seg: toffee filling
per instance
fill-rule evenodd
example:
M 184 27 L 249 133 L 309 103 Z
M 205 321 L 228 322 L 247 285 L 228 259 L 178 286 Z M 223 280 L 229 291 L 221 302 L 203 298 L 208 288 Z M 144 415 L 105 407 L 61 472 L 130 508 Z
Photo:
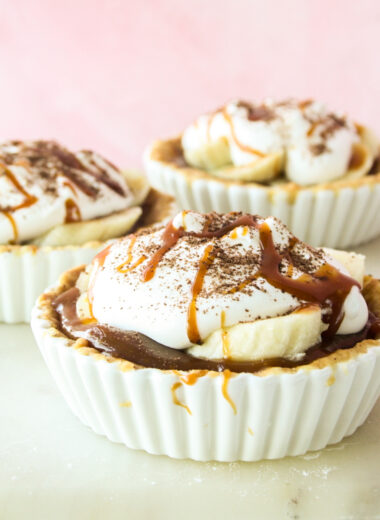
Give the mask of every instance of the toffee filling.
M 373 324 L 376 323 L 376 319 L 372 313 L 365 327 L 358 333 L 347 335 L 335 335 L 308 349 L 302 359 L 298 361 L 293 361 L 283 358 L 272 358 L 253 361 L 234 361 L 226 359 L 214 360 L 208 360 L 194 357 L 181 350 L 172 349 L 161 344 L 140 333 L 133 331 L 122 331 L 109 326 L 97 323 L 84 324 L 77 315 L 76 302 L 79 296 L 79 291 L 76 287 L 72 287 L 56 297 L 52 303 L 57 315 L 58 327 L 63 333 L 72 339 L 84 337 L 88 340 L 90 346 L 102 353 L 126 360 L 143 367 L 165 370 L 178 370 L 182 371 L 199 370 L 210 370 L 220 372 L 227 370 L 234 372 L 248 372 L 253 373 L 268 367 L 278 367 L 291 368 L 310 363 L 315 360 L 329 355 L 337 350 L 351 348 L 359 342 L 374 336 Z

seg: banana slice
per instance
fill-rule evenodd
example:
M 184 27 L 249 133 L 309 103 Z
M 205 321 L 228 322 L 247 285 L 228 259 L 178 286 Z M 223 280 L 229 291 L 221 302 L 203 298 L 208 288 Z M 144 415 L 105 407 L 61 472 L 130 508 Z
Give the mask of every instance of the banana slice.
M 322 331 L 327 327 L 322 323 L 320 306 L 310 305 L 283 316 L 243 323 L 217 330 L 210 335 L 202 345 L 196 345 L 187 349 L 188 353 L 196 357 L 212 359 L 220 359 L 225 358 L 241 361 L 280 357 L 290 359 L 300 359 L 306 350 L 320 341 Z
M 34 240 L 33 243 L 39 246 L 54 246 L 77 245 L 82 245 L 87 242 L 96 241 L 104 241 L 121 236 L 129 231 L 134 225 L 142 214 L 142 209 L 137 206 L 103 217 L 97 219 L 65 224 L 56 227 Z
M 255 161 L 244 165 L 236 166 L 230 166 L 223 168 L 214 170 L 209 173 L 217 177 L 229 180 L 236 180 L 254 182 L 264 182 L 272 180 L 279 176 L 283 170 L 284 162 L 284 154 L 283 150 L 278 152 L 269 154 L 265 157 L 259 158 Z
M 329 248 L 323 248 L 324 251 L 344 267 L 346 268 L 352 278 L 359 282 L 362 287 L 363 285 L 364 276 L 365 270 L 365 256 L 363 255 L 352 252 L 348 252 Z
M 184 156 L 187 163 L 197 168 L 205 169 L 211 173 L 216 169 L 226 166 L 231 164 L 230 148 L 229 143 L 226 137 L 222 137 L 213 141 L 204 141 L 201 146 L 194 148 L 184 148 Z
M 211 175 L 228 180 L 235 180 L 257 182 L 263 182 L 271 180 L 279 176 L 282 170 L 284 162 L 284 152 L 279 152 L 270 154 L 253 162 L 244 165 L 236 166 L 232 165 L 231 161 L 229 144 L 226 138 L 222 138 L 217 141 L 211 142 L 203 145 L 195 150 L 184 150 L 184 155 L 187 163 L 198 168 L 207 170 Z
M 147 178 L 138 170 L 129 169 L 122 171 L 122 175 L 125 177 L 126 181 L 134 196 L 134 205 L 136 206 L 141 205 L 146 198 L 149 192 L 150 188 Z
M 354 179 L 362 177 L 368 173 L 376 157 L 379 155 L 380 147 L 377 137 L 371 129 L 357 124 L 357 129 L 361 139 L 360 143 L 355 143 L 352 150 L 352 155 L 350 165 L 348 170 L 343 179 Z

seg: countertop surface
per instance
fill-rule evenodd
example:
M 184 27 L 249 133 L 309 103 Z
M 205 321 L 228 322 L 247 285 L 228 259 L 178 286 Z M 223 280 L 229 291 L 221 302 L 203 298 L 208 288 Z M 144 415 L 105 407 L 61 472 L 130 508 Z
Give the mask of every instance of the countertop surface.
M 250 463 L 203 463 L 186 460 L 173 460 L 164 456 L 155 456 L 114 444 L 84 427 L 68 408 L 46 368 L 27 325 L 1 325 L 0 330 L 0 520 L 32 518 L 84 520 L 111 519 L 201 519 L 206 518 L 340 520 L 380 520 L 380 399 L 365 423 L 354 435 L 326 449 L 297 457 Z M 356 249 L 367 255 L 367 272 L 380 277 L 380 239 Z

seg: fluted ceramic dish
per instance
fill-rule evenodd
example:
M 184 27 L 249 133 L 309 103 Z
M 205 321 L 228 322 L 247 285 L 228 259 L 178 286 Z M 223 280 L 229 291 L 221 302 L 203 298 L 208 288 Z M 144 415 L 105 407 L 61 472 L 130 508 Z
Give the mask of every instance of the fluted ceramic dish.
M 184 160 L 180 137 L 153 143 L 147 150 L 144 157 L 145 167 L 149 181 L 153 187 L 174 196 L 181 208 L 195 210 L 206 213 L 212 211 L 222 212 L 241 211 L 252 214 L 259 214 L 264 217 L 272 215 L 278 218 L 300 239 L 314 246 L 324 246 L 343 249 L 369 241 L 380 234 L 380 173 L 378 169 L 360 178 L 344 179 L 308 187 L 302 187 L 290 182 L 277 182 L 272 185 L 249 182 L 235 181 L 218 178 L 203 170 L 191 167 Z
M 318 450 L 351 434 L 365 421 L 380 393 L 380 340 L 366 340 L 349 349 L 341 350 L 306 365 L 291 369 L 268 368 L 258 373 L 241 373 L 201 371 L 180 372 L 139 367 L 127 361 L 104 355 L 87 344 L 85 340 L 72 340 L 60 332 L 52 301 L 58 294 L 74 285 L 81 269 L 65 272 L 57 286 L 41 295 L 34 309 L 31 325 L 40 350 L 51 373 L 71 410 L 86 425 L 112 441 L 122 443 L 132 449 L 141 449 L 153 454 L 163 454 L 176 458 L 189 458 L 202 461 L 213 460 L 226 461 L 270 459 L 302 454 L 310 450 Z M 372 311 L 380 316 L 380 282 L 367 276 L 365 283 L 364 295 Z

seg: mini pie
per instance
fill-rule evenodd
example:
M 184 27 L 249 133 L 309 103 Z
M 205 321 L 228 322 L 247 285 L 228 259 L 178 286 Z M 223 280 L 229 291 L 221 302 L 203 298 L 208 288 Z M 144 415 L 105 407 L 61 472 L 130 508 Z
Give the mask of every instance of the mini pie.
M 149 187 L 144 177 L 134 171 L 122 172 L 103 157 L 91 151 L 71 152 L 54 141 L 10 141 L 0 145 L 0 282 L 3 288 L 0 304 L 0 321 L 12 322 L 29 321 L 31 309 L 37 297 L 45 287 L 54 282 L 62 271 L 90 260 L 104 245 L 105 241 L 123 235 L 139 223 L 151 219 L 151 215 L 160 205 L 163 219 L 169 215 L 171 202 L 168 197 L 154 192 L 149 195 Z M 144 201 L 147 201 L 145 214 L 143 214 Z
M 267 216 L 272 215 L 280 219 L 301 239 L 313 245 L 343 248 L 365 242 L 380 234 L 380 219 L 377 209 L 380 203 L 380 175 L 378 165 L 379 146 L 378 139 L 369 128 L 354 123 L 344 116 L 330 112 L 321 104 L 311 100 L 298 102 L 294 100 L 275 102 L 269 100 L 261 104 L 253 104 L 241 101 L 230 102 L 217 111 L 201 116 L 178 137 L 154 142 L 145 152 L 145 166 L 151 186 L 174 195 L 182 208 L 203 211 L 243 211 Z
M 364 422 L 379 394 L 380 358 L 380 282 L 371 277 L 364 277 L 364 257 L 353 253 L 313 248 L 298 239 L 275 217 L 264 218 L 243 213 L 207 214 L 182 211 L 167 223 L 148 227 L 115 241 L 97 255 L 91 263 L 64 273 L 56 286 L 46 291 L 35 304 L 31 325 L 38 345 L 52 374 L 73 412 L 95 431 L 130 447 L 179 458 L 226 461 L 277 458 L 322 448 L 351 434 Z

